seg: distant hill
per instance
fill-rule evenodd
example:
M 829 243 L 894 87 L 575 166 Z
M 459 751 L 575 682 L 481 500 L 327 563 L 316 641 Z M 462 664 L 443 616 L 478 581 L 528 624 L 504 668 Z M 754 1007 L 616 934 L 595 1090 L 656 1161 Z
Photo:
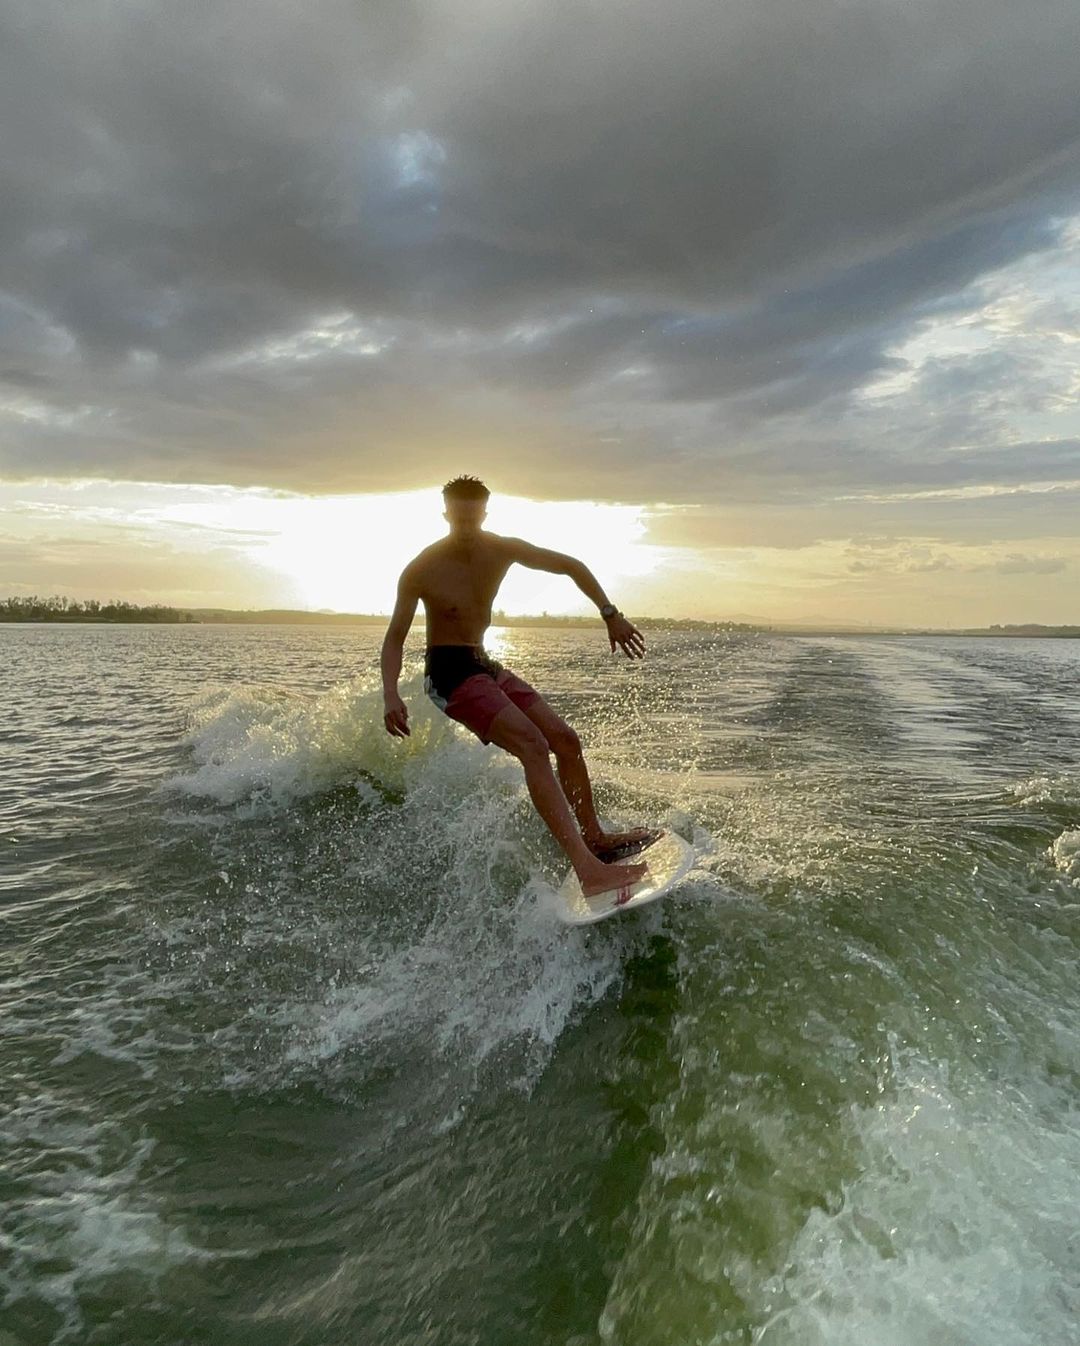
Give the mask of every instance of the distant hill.
M 1080 638 L 1080 626 L 1050 626 L 1038 624 L 1012 624 L 1008 625 L 993 625 L 988 628 L 966 630 L 958 632 L 947 632 L 943 634 L 985 635 L 1014 637 L 1063 638 Z

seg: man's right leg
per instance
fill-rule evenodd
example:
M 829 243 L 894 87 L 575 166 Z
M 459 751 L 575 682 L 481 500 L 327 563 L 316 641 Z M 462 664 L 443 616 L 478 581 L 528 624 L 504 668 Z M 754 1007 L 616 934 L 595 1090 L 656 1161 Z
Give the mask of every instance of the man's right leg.
M 527 785 L 535 807 L 574 867 L 585 895 L 592 896 L 634 883 L 644 877 L 647 867 L 644 863 L 628 865 L 601 862 L 585 843 L 564 792 L 551 767 L 548 742 L 539 728 L 516 705 L 508 704 L 495 715 L 487 731 L 489 740 L 520 759 L 523 765 Z
M 564 794 L 579 822 L 584 840 L 592 853 L 605 860 L 622 859 L 632 853 L 638 852 L 662 836 L 662 829 L 638 827 L 623 831 L 605 832 L 597 816 L 587 767 L 578 735 L 539 694 L 535 693 L 528 703 L 515 702 L 541 731 L 556 759 L 556 769 Z

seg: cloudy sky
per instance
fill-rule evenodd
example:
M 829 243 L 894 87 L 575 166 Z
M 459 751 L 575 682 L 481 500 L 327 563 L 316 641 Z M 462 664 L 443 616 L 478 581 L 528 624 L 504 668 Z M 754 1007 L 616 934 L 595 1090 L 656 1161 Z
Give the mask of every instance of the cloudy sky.
M 275 604 L 386 611 L 403 561 L 443 529 L 437 486 L 460 471 L 480 474 L 493 490 L 490 525 L 583 556 L 629 613 L 947 623 L 1080 620 L 1080 100 L 1076 97 L 1077 0 L 566 0 L 218 0 L 210 7 L 127 0 L 0 0 L 0 594 L 45 593 L 226 606 Z M 590 606 L 565 579 L 520 575 L 504 596 L 508 610 L 586 611 Z

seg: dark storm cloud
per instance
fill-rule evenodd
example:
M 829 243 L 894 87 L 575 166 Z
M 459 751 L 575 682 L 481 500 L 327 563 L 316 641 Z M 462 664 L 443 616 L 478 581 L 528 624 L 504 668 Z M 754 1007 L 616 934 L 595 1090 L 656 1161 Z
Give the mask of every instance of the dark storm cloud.
M 954 491 L 966 488 L 995 487 L 1010 489 L 1027 483 L 1080 482 L 1080 441 L 1058 440 L 968 451 L 962 450 L 918 458 L 838 448 L 828 459 L 817 464 L 815 482 L 834 488 L 841 499 L 853 484 L 860 495 L 872 499 L 917 492 Z M 749 483 L 757 473 L 762 486 L 772 482 L 776 496 L 802 496 L 803 488 L 795 451 L 789 457 L 776 449 L 732 465 L 734 478 Z
M 943 364 L 927 390 L 948 412 L 928 426 L 913 401 L 904 416 L 872 418 L 852 410 L 852 394 L 902 364 L 886 352 L 919 322 L 972 308 L 977 277 L 1031 251 L 1051 248 L 1080 188 L 1080 118 L 1074 88 L 1080 12 L 1074 1 L 944 0 L 933 6 L 815 0 L 597 4 L 322 3 L 293 9 L 265 0 L 187 7 L 95 0 L 64 8 L 6 0 L 0 94 L 4 131 L 0 242 L 0 399 L 7 407 L 0 472 L 271 484 L 319 491 L 424 485 L 465 465 L 520 493 L 641 500 L 815 498 L 818 492 L 1011 480 L 1075 467 L 1075 444 L 1005 452 L 991 397 L 1007 371 L 988 364 Z
M 657 372 L 649 386 L 649 396 L 678 402 L 753 398 L 756 415 L 817 405 L 823 398 L 860 386 L 869 375 L 904 366 L 883 353 L 883 347 L 894 342 L 905 320 L 968 311 L 973 301 L 956 295 L 965 285 L 1014 256 L 1053 245 L 1059 228 L 1049 220 L 1031 216 L 1008 221 L 995 217 L 966 224 L 938 237 L 909 245 L 892 256 L 839 271 L 818 284 L 800 289 L 785 287 L 759 303 L 710 314 L 642 310 L 612 315 L 587 315 L 554 327 L 547 335 L 509 342 L 498 356 L 485 358 L 485 369 L 506 373 L 522 386 L 574 387 L 587 377 L 644 361 Z

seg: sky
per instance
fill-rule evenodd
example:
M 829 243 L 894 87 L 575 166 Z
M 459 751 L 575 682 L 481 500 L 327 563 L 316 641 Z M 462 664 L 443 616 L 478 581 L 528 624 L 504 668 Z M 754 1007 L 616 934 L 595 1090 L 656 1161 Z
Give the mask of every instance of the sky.
M 57 594 L 185 605 L 389 611 L 401 565 L 445 530 L 438 488 L 458 473 L 479 474 L 493 491 L 488 526 L 582 557 L 628 615 L 947 625 L 1080 622 L 1080 107 L 1075 91 L 1080 9 L 1074 0 L 665 0 L 309 0 L 218 0 L 212 7 L 90 0 L 71 6 L 0 0 L 0 595 Z M 508 611 L 592 611 L 570 580 L 514 568 L 497 602 Z

